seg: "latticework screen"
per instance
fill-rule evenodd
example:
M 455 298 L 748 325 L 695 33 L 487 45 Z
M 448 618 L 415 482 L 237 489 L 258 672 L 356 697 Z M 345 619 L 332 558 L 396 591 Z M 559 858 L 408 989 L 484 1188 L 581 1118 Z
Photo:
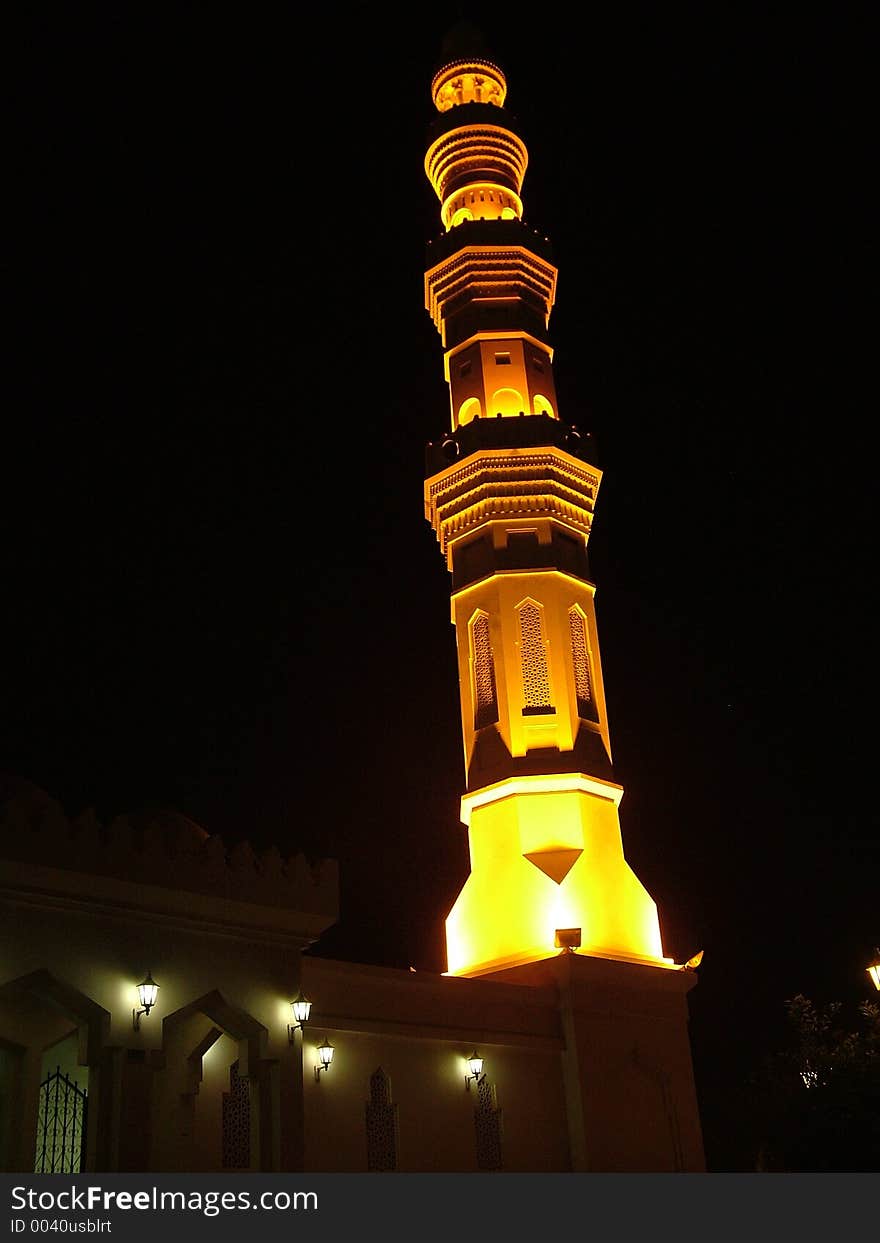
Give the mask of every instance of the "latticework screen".
M 581 717 L 595 718 L 590 653 L 585 618 L 578 608 L 572 608 L 569 612 L 569 619 L 572 654 L 578 712 Z
M 523 712 L 551 711 L 551 701 L 548 660 L 543 636 L 541 611 L 533 603 L 525 603 L 519 610 L 523 696 Z
M 482 614 L 474 620 L 472 627 L 473 675 L 474 679 L 474 728 L 479 729 L 498 720 L 498 707 L 493 655 L 490 640 L 488 616 Z

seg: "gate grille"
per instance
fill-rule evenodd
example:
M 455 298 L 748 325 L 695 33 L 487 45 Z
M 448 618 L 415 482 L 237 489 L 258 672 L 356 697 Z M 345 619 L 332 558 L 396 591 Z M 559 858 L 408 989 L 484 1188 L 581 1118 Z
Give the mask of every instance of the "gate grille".
M 77 1173 L 82 1171 L 86 1131 L 87 1093 L 58 1068 L 40 1084 L 35 1167 L 35 1173 Z

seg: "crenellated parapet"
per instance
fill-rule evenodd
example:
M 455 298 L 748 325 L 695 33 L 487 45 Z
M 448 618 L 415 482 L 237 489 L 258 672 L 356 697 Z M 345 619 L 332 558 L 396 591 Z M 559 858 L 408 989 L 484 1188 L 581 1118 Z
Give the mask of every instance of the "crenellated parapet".
M 178 895 L 202 895 L 213 900 L 302 913 L 309 925 L 319 916 L 324 927 L 335 921 L 338 901 L 338 868 L 335 860 L 310 861 L 302 852 L 283 856 L 275 846 L 257 852 L 246 839 L 231 846 L 175 810 L 141 811 L 115 817 L 109 824 L 102 824 L 91 808 L 70 820 L 59 803 L 40 788 L 21 779 L 0 780 L 0 857 L 58 872 L 105 878 L 137 886 L 146 903 L 160 890 L 174 891 Z

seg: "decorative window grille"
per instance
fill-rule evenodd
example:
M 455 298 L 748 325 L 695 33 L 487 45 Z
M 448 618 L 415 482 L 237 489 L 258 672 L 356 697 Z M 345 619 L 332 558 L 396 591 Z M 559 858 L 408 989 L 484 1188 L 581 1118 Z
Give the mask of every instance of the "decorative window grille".
M 230 1092 L 223 1092 L 222 1105 L 222 1165 L 224 1169 L 250 1169 L 250 1098 L 249 1083 L 247 1077 L 240 1077 L 238 1071 L 239 1064 L 237 1060 L 230 1066 Z
M 569 621 L 573 664 L 578 713 L 580 717 L 596 720 L 597 714 L 593 695 L 591 658 L 587 634 L 586 619 L 579 609 L 573 607 L 569 612 Z
M 474 695 L 474 728 L 479 729 L 498 720 L 498 707 L 493 655 L 491 646 L 488 615 L 480 614 L 474 621 L 471 628 Z
M 502 1169 L 502 1110 L 497 1108 L 496 1088 L 484 1076 L 477 1082 L 478 1102 L 474 1112 L 477 1166 L 479 1170 L 490 1171 Z
M 391 1102 L 391 1084 L 387 1075 L 380 1066 L 370 1078 L 370 1099 L 366 1105 L 367 1168 L 372 1172 L 389 1172 L 398 1170 L 398 1144 L 399 1134 L 398 1105 Z
M 87 1128 L 87 1093 L 58 1068 L 40 1084 L 37 1123 L 36 1150 L 34 1172 L 71 1174 L 82 1172 Z
M 523 690 L 523 715 L 532 715 L 552 712 L 547 653 L 543 636 L 541 612 L 537 606 L 528 601 L 519 610 L 521 667 Z

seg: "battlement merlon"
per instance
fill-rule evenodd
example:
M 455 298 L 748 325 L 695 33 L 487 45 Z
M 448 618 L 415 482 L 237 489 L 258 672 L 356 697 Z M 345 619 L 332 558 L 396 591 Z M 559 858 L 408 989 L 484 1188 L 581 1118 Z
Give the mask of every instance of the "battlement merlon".
M 0 899 L 7 904 L 73 909 L 141 922 L 159 921 L 219 936 L 304 948 L 338 919 L 338 868 L 335 860 L 310 861 L 299 852 L 284 859 L 274 846 L 257 854 L 245 840 L 228 849 L 222 840 L 176 812 L 137 813 L 117 818 L 104 827 L 90 811 L 70 821 L 56 801 L 33 786 L 0 805 L 0 852 L 4 860 Z

